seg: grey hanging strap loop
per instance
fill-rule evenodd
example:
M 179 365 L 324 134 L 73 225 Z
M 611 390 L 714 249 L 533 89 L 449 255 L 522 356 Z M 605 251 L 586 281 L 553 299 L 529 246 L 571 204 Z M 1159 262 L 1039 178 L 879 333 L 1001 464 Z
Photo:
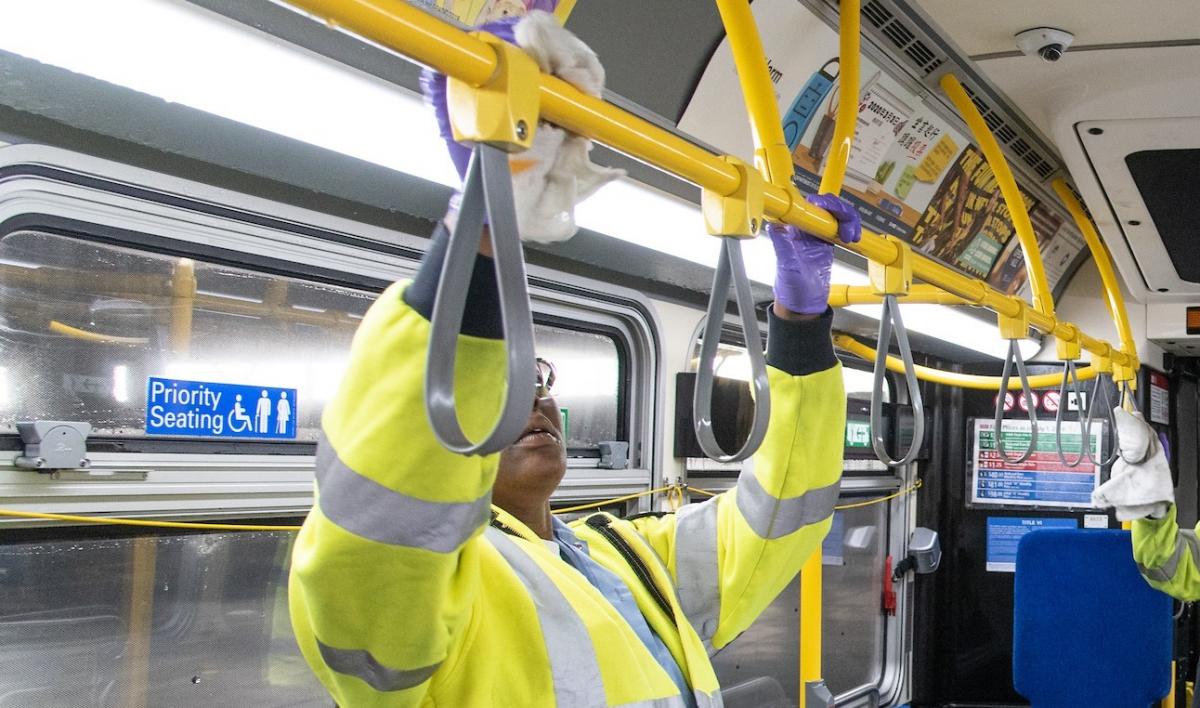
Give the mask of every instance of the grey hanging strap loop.
M 484 455 L 498 452 L 514 442 L 525 428 L 530 415 L 536 379 L 532 318 L 521 243 L 517 226 L 508 157 L 501 149 L 476 143 L 469 163 L 457 222 L 450 238 L 432 312 L 425 386 L 427 415 L 436 438 L 449 450 L 466 455 Z M 503 329 L 507 347 L 507 384 L 500 416 L 483 441 L 473 443 L 462 430 L 458 417 L 455 395 L 456 349 L 466 303 L 466 298 L 481 239 L 485 213 L 489 224 Z
M 879 460 L 889 466 L 907 465 L 915 459 L 923 443 L 925 422 L 922 396 L 917 379 L 907 331 L 903 323 L 896 295 L 884 295 L 877 342 L 873 384 L 870 406 L 870 425 L 873 449 Z M 899 460 L 893 459 L 888 452 L 884 432 L 882 409 L 882 400 L 885 383 L 887 354 L 892 335 L 893 326 L 904 366 L 906 384 L 913 415 L 913 436 L 908 450 Z
M 997 451 L 1002 460 L 1011 464 L 1018 464 L 1026 461 L 1031 457 L 1037 446 L 1038 429 L 1035 404 L 1026 368 L 1017 340 L 1011 338 L 1008 352 L 1005 359 L 1000 385 L 998 390 L 994 422 L 994 432 Z M 1025 452 L 1015 458 L 1008 457 L 1004 444 L 1002 426 L 1005 400 L 1014 361 L 1016 365 L 1031 426 L 1029 444 Z
M 740 238 L 723 237 L 720 257 L 717 265 L 707 312 L 695 387 L 693 410 L 695 430 L 700 447 L 707 456 L 719 462 L 735 462 L 747 459 L 756 452 L 765 437 L 770 417 L 770 393 L 764 353 L 761 343 L 750 283 L 744 267 Z M 751 381 L 754 397 L 754 416 L 748 438 L 739 450 L 731 454 L 724 451 L 715 438 L 712 417 L 712 401 L 714 382 L 713 366 L 716 356 L 731 278 L 751 366 Z
M 1063 451 L 1062 430 L 1065 411 L 1073 392 L 1077 403 L 1082 392 L 1074 360 L 1067 359 L 1064 363 L 1063 376 L 1059 391 L 1059 401 L 1055 419 L 1055 429 L 1057 449 L 1060 460 L 1065 466 L 1073 468 L 1078 466 L 1085 458 L 1091 464 L 1095 463 L 1092 453 L 1091 444 L 1091 422 L 1090 417 L 1084 415 L 1080 406 L 1079 421 L 1082 425 L 1080 441 L 1080 453 L 1072 462 Z M 1070 390 L 1067 389 L 1070 381 Z
M 1107 418 L 1112 437 L 1112 448 L 1108 457 L 1099 463 L 1102 466 L 1108 466 L 1114 463 L 1120 454 L 1119 443 L 1119 436 L 1114 413 L 1107 387 L 1103 385 L 1104 373 L 1099 373 L 1096 378 L 1090 397 L 1087 418 L 1087 423 L 1090 427 L 1093 420 L 1096 408 L 1101 398 L 1104 400 L 1103 409 Z
M 1129 381 L 1125 380 L 1119 383 L 1120 392 L 1118 405 L 1123 407 L 1126 401 L 1128 401 L 1133 411 L 1138 412 L 1142 412 L 1138 404 L 1136 395 Z

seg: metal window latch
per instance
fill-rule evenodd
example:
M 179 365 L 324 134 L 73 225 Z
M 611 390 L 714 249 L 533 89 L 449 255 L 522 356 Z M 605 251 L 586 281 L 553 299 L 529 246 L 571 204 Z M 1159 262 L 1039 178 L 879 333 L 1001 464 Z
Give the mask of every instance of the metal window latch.
M 15 466 L 46 472 L 60 470 L 89 469 L 91 464 L 87 454 L 86 441 L 92 426 L 85 422 L 55 421 L 17 422 L 18 432 L 24 444 L 23 454 L 14 459 Z
M 604 469 L 622 470 L 627 468 L 628 464 L 629 443 L 622 441 L 601 441 L 598 445 L 601 457 L 598 467 Z
M 834 708 L 835 704 L 834 697 L 823 680 L 808 681 L 804 688 L 806 696 L 805 705 L 809 708 Z

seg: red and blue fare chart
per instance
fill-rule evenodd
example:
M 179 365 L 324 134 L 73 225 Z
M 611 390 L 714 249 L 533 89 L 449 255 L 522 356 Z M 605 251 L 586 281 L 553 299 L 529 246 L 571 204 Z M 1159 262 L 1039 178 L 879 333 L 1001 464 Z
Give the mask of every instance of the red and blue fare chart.
M 1091 494 L 1100 483 L 1100 466 L 1085 459 L 1073 468 L 1064 464 L 1059 455 L 1054 421 L 1038 421 L 1037 448 L 1024 463 L 1012 463 L 997 450 L 993 419 L 977 419 L 974 426 L 974 451 L 971 502 L 977 504 L 1052 507 L 1092 508 Z M 1031 429 L 1029 420 L 1004 420 L 1002 426 L 1004 448 L 1008 458 L 1016 458 L 1028 449 Z M 1064 421 L 1062 427 L 1062 445 L 1064 454 L 1072 461 L 1079 456 L 1083 437 L 1081 423 Z M 1090 427 L 1092 459 L 1100 459 L 1102 425 L 1097 421 Z

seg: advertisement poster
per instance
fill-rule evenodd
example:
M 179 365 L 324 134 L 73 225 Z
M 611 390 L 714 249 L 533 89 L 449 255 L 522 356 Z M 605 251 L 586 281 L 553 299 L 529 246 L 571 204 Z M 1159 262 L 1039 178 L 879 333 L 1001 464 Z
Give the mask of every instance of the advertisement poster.
M 561 22 L 565 22 L 577 0 L 409 0 L 414 4 L 433 13 L 455 21 L 466 26 L 473 26 L 513 16 L 522 16 L 532 9 L 552 11 Z
M 1085 242 L 1072 228 L 1068 228 L 1064 218 L 1041 203 L 1036 203 L 1029 210 L 1030 219 L 1037 239 L 1049 288 L 1052 292 L 1083 248 Z M 987 279 L 990 285 L 1008 294 L 1022 294 L 1029 300 L 1029 290 L 1026 286 L 1027 277 L 1024 256 L 1018 241 L 1014 236 L 1007 245 Z
M 986 572 L 1006 572 L 1013 573 L 1016 569 L 1017 551 L 1020 540 L 1027 534 L 1036 530 L 1060 528 L 1076 529 L 1079 525 L 1075 518 L 1029 518 L 1007 517 L 988 517 L 987 522 L 986 553 Z M 1106 522 L 1107 517 L 1102 517 Z
M 1015 233 L 1008 209 L 1000 193 L 995 176 L 978 149 L 969 144 L 956 158 L 915 228 L 912 241 L 916 250 L 981 278 L 988 277 L 1010 241 L 1016 244 Z M 1032 205 L 1032 198 L 1023 192 L 1028 207 Z
M 955 156 L 968 144 L 966 138 L 925 108 L 923 101 L 886 75 L 865 56 L 860 62 L 859 117 L 843 195 L 858 206 L 867 228 L 908 239 Z M 805 192 L 816 192 L 830 150 L 839 94 L 838 33 L 795 0 L 757 0 L 752 5 L 765 50 L 788 145 L 792 152 L 798 186 Z M 727 40 L 723 40 L 708 66 L 678 127 L 706 143 L 748 161 L 753 161 L 753 144 L 745 107 Z
M 967 136 L 929 110 L 922 99 L 886 75 L 866 56 L 861 59 L 856 134 L 842 195 L 858 207 L 866 228 L 910 241 L 919 250 L 1014 295 L 1027 290 L 1023 255 L 991 168 Z M 756 0 L 751 7 L 759 28 L 787 142 L 796 171 L 796 184 L 806 193 L 816 191 L 829 154 L 839 97 L 838 33 L 807 8 L 793 0 Z M 713 55 L 678 126 L 681 130 L 722 151 L 753 162 L 753 139 L 728 41 L 724 39 Z M 1078 259 L 1084 242 L 1054 209 L 1025 193 L 1025 200 L 1040 245 L 1051 290 Z
M 1055 507 L 1091 507 L 1091 493 L 1100 483 L 1100 466 L 1085 459 L 1075 467 L 1066 466 L 1059 458 L 1054 421 L 1038 421 L 1037 448 L 1026 462 L 1012 463 L 1003 458 L 996 446 L 993 419 L 979 419 L 974 422 L 971 502 L 977 504 Z M 1005 419 L 1002 429 L 1005 450 L 1009 458 L 1016 458 L 1029 447 L 1030 421 Z M 1080 454 L 1082 440 L 1082 425 L 1078 422 L 1064 421 L 1062 429 L 1063 452 L 1072 460 Z M 1092 459 L 1100 459 L 1103 426 L 1095 422 L 1091 427 Z

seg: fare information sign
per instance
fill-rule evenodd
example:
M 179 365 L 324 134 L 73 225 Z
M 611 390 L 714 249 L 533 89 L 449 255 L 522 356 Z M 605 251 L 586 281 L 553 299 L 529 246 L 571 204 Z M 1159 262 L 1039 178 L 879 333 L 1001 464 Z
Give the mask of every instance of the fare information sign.
M 975 504 L 1091 508 L 1091 493 L 1100 484 L 1100 466 L 1085 459 L 1074 468 L 1064 464 L 1058 453 L 1054 421 L 1038 421 L 1037 448 L 1026 462 L 1012 463 L 1002 457 L 996 445 L 993 419 L 979 419 L 974 422 L 971 501 Z M 1003 420 L 1002 433 L 1007 458 L 1017 457 L 1028 448 L 1031 430 L 1029 420 Z M 1080 454 L 1082 440 L 1081 423 L 1064 421 L 1062 428 L 1063 453 L 1072 461 Z M 1101 422 L 1094 422 L 1091 428 L 1091 446 L 1093 459 L 1100 459 L 1102 427 Z

